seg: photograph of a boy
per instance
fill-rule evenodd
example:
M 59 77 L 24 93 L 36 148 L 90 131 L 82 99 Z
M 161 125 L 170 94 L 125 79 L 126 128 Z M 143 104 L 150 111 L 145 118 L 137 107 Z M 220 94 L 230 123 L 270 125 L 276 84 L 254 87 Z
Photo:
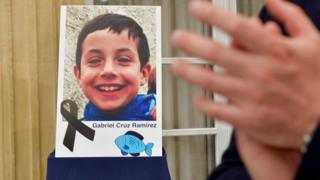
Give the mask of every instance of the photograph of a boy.
M 108 13 L 96 17 L 85 24 L 78 37 L 76 51 L 76 62 L 73 68 L 74 75 L 83 93 L 89 101 L 85 106 L 84 111 L 84 119 L 88 121 L 93 120 L 156 120 L 156 99 L 155 91 L 145 94 L 138 94 L 139 87 L 148 83 L 150 74 L 152 70 L 149 61 L 150 55 L 148 42 L 145 34 L 139 24 L 130 17 L 118 14 Z

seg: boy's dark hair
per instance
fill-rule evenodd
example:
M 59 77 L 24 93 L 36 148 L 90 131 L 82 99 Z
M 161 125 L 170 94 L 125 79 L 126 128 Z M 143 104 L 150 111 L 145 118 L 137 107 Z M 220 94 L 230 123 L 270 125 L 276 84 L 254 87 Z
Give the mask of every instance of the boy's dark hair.
M 150 55 L 148 42 L 143 30 L 132 18 L 125 16 L 117 14 L 104 14 L 96 17 L 85 24 L 80 33 L 78 37 L 76 53 L 76 64 L 79 69 L 81 68 L 82 45 L 87 35 L 93 32 L 100 30 L 109 29 L 115 33 L 120 34 L 124 30 L 128 29 L 128 39 L 133 38 L 134 40 L 138 37 L 138 53 L 141 66 L 141 70 L 144 65 L 148 63 Z

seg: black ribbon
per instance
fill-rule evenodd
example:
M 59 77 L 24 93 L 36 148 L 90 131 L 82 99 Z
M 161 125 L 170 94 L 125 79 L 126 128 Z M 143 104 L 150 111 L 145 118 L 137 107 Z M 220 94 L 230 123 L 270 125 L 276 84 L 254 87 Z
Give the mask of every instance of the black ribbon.
M 78 108 L 76 103 L 71 100 L 67 99 L 62 102 L 60 106 L 61 113 L 68 123 L 67 131 L 66 132 L 63 143 L 69 150 L 73 152 L 76 133 L 77 130 L 80 133 L 88 139 L 92 141 L 94 140 L 95 132 L 95 130 L 87 126 L 79 120 L 78 119 Z M 69 111 L 65 106 L 69 105 Z

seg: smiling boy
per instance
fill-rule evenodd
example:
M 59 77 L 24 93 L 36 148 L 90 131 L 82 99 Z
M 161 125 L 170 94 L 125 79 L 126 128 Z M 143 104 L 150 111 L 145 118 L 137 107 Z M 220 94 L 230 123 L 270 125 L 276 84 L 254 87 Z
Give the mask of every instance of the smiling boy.
M 145 35 L 141 27 L 132 19 L 126 16 L 115 14 L 104 14 L 97 17 L 87 23 L 82 29 L 78 37 L 76 56 L 76 65 L 74 65 L 74 74 L 84 94 L 89 100 L 85 107 L 84 116 L 85 120 L 152 120 L 156 118 L 151 115 L 151 111 L 155 109 L 156 101 L 155 94 L 142 95 L 138 93 L 140 86 L 148 82 L 149 75 L 151 70 L 151 65 L 148 63 L 150 55 L 148 43 Z

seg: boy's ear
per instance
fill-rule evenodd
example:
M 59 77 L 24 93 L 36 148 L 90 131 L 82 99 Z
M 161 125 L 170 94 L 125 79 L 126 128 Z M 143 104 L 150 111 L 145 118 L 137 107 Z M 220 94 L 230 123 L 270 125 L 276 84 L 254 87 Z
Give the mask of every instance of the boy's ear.
M 147 64 L 145 64 L 141 71 L 142 75 L 141 81 L 141 85 L 142 85 L 148 82 L 151 71 L 151 66 L 148 62 Z
M 80 78 L 81 74 L 79 73 L 81 73 L 78 67 L 76 66 L 78 65 L 74 65 L 73 69 L 75 78 L 76 78 L 78 84 L 80 84 Z

